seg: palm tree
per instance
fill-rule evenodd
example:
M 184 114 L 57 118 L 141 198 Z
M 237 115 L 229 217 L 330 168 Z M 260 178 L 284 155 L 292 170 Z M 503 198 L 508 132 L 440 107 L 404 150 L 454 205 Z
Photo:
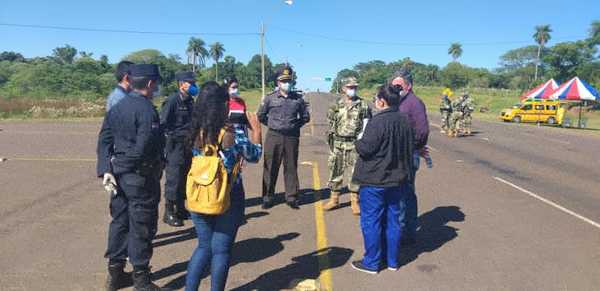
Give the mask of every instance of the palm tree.
M 187 53 L 192 56 L 192 71 L 196 73 L 197 65 L 198 63 L 201 68 L 204 64 L 204 61 L 207 55 L 208 57 L 208 52 L 205 47 L 206 43 L 202 39 L 193 37 L 191 37 L 188 43 Z
M 462 46 L 460 43 L 456 42 L 454 44 L 453 42 L 448 50 L 448 54 L 452 56 L 454 62 L 456 62 L 462 55 L 463 51 Z
M 538 48 L 537 59 L 535 69 L 535 75 L 534 80 L 538 81 L 537 80 L 538 76 L 538 68 L 540 64 L 541 51 L 544 45 L 549 41 L 551 37 L 550 34 L 552 31 L 550 27 L 550 25 L 540 25 L 535 27 L 535 32 L 533 36 L 534 40 L 538 43 Z
M 223 57 L 225 50 L 223 44 L 219 42 L 217 42 L 211 45 L 210 46 L 210 55 L 215 62 L 215 80 L 218 81 L 218 64 L 219 60 Z

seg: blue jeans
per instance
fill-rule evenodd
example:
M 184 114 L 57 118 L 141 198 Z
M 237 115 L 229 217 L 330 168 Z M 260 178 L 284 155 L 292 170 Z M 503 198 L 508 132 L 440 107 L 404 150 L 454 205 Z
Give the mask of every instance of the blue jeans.
M 409 186 L 407 182 L 406 184 L 400 187 L 385 188 L 368 186 L 361 186 L 360 191 L 360 202 L 361 214 L 360 218 L 361 228 L 363 234 L 365 253 L 362 262 L 365 267 L 374 271 L 378 271 L 386 262 L 388 267 L 399 268 L 398 257 L 404 224 L 405 210 L 405 197 L 409 191 Z M 382 261 L 384 253 L 386 261 Z
M 405 240 L 416 240 L 416 233 L 418 225 L 418 202 L 416 194 L 416 174 L 419 169 L 420 163 L 420 157 L 417 151 L 414 154 L 414 165 L 413 180 L 410 184 L 410 188 L 406 196 L 406 214 L 404 218 L 404 222 L 405 226 L 403 236 Z
M 211 291 L 224 291 L 230 266 L 231 251 L 238 229 L 242 222 L 244 213 L 244 192 L 241 179 L 238 179 L 231 192 L 231 204 L 229 209 L 222 215 L 207 215 L 196 213 L 191 213 L 191 217 L 197 234 L 198 246 L 194 251 L 188 265 L 186 279 L 185 291 L 194 291 L 198 290 L 203 273 L 206 268 L 210 266 L 211 278 Z

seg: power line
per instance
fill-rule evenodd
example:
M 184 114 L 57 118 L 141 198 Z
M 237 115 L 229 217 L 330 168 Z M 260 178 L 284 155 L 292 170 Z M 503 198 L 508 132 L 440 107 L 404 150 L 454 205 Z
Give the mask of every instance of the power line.
M 387 42 L 367 40 L 347 38 L 335 37 L 321 34 L 309 33 L 285 28 L 271 25 L 270 27 L 277 30 L 303 35 L 310 37 L 324 39 L 328 40 L 362 44 L 373 45 L 396 46 L 423 46 L 421 47 L 430 46 L 432 47 L 437 46 L 448 46 L 451 42 Z M 514 41 L 500 41 L 478 42 L 458 42 L 461 44 L 467 46 L 483 46 L 504 45 L 527 44 L 532 44 L 532 40 L 516 40 Z M 555 40 L 570 40 L 580 38 L 585 38 L 585 36 L 572 36 L 570 37 L 552 38 Z
M 142 34 L 157 35 L 184 36 L 206 35 L 223 36 L 250 36 L 248 35 L 256 36 L 261 34 L 254 32 L 240 32 L 236 33 L 222 32 L 181 32 L 147 31 L 132 30 L 110 29 L 93 28 L 75 27 L 61 26 L 39 25 L 27 24 L 5 23 L 0 23 L 0 26 L 25 28 L 42 29 L 62 30 L 69 31 L 97 32 L 112 33 Z

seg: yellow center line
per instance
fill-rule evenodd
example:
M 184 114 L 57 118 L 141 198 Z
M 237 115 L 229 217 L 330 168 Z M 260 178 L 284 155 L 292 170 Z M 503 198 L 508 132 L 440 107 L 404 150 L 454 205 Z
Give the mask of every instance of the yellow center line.
M 315 201 L 314 205 L 315 209 L 316 233 L 316 239 L 318 254 L 318 261 L 320 273 L 319 280 L 321 288 L 320 290 L 327 291 L 333 290 L 332 285 L 332 276 L 330 268 L 330 259 L 326 250 L 328 246 L 326 227 L 324 216 L 323 206 L 321 200 L 321 194 L 320 192 L 321 186 L 318 163 L 313 161 L 314 162 L 304 162 L 301 164 L 305 165 L 312 166 L 313 181 L 314 197 Z

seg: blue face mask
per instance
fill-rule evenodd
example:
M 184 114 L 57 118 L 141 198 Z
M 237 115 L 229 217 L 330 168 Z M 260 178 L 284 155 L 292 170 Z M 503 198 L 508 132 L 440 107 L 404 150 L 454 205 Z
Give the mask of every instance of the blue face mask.
M 198 86 L 196 84 L 192 84 L 188 87 L 187 92 L 190 96 L 196 96 L 198 94 L 199 90 Z

